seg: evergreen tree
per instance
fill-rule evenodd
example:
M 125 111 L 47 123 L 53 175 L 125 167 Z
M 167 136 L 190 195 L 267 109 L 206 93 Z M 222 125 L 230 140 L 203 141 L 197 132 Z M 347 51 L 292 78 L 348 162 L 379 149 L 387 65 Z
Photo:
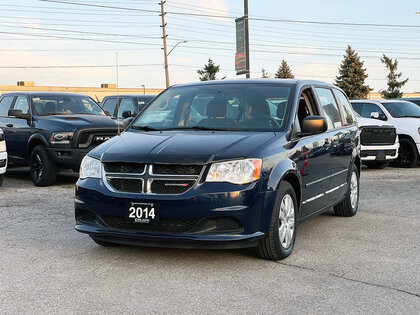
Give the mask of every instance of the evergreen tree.
M 340 65 L 339 72 L 339 76 L 337 76 L 335 80 L 335 84 L 343 90 L 347 95 L 351 99 L 359 99 L 366 98 L 369 93 L 372 89 L 367 85 L 365 85 L 365 81 L 368 76 L 365 69 L 363 68 L 364 62 L 360 60 L 360 58 L 356 52 L 348 45 L 344 58 Z
M 218 65 L 216 66 L 211 58 L 210 59 L 209 57 L 208 62 L 204 67 L 205 68 L 197 70 L 197 73 L 201 76 L 199 77 L 200 81 L 216 80 L 216 75 L 219 71 L 220 66 Z
M 266 71 L 264 68 L 261 69 L 262 75 L 261 77 L 264 78 L 270 78 L 270 76 Z
M 403 73 L 397 73 L 398 62 L 395 58 L 395 62 L 384 54 L 382 59 L 381 57 L 381 62 L 385 64 L 386 68 L 389 70 L 389 74 L 387 76 L 388 81 L 387 82 L 388 87 L 387 90 L 381 92 L 382 97 L 386 99 L 401 98 L 403 94 L 400 89 L 408 82 L 408 78 L 402 81 L 398 81 L 401 77 Z
M 275 78 L 294 78 L 294 75 L 293 75 L 291 70 L 286 61 L 283 59 L 281 64 L 279 68 L 275 74 Z

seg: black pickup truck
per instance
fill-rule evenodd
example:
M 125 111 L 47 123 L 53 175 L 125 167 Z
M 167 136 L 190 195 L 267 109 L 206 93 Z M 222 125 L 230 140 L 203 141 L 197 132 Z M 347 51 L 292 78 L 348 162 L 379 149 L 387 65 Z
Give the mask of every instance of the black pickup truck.
M 27 92 L 3 94 L 0 98 L 0 127 L 4 131 L 9 158 L 9 162 L 20 165 L 29 165 L 32 180 L 36 186 L 47 186 L 55 184 L 59 169 L 71 169 L 78 171 L 82 159 L 92 148 L 116 135 L 118 131 L 118 126 L 116 122 L 106 115 L 97 103 L 87 96 L 77 94 L 42 92 L 31 93 Z

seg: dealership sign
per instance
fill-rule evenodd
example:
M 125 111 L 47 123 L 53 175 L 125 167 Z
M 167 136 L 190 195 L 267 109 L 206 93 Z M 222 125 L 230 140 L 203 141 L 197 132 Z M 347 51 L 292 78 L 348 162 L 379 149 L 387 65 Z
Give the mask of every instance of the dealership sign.
M 236 44 L 235 65 L 235 69 L 237 73 L 237 75 L 245 74 L 249 72 L 249 69 L 247 69 L 247 64 L 246 60 L 247 56 L 246 47 L 246 40 L 245 17 L 242 17 L 235 20 L 236 24 Z

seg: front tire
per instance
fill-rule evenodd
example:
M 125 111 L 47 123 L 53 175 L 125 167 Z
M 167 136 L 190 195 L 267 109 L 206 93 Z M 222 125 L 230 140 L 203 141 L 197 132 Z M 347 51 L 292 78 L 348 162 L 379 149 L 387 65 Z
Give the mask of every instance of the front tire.
M 340 216 L 349 217 L 353 216 L 357 213 L 359 201 L 360 185 L 360 179 L 359 172 L 356 166 L 353 163 L 352 169 L 348 183 L 349 184 L 349 188 L 347 193 L 345 199 L 338 204 L 334 206 L 335 215 Z
M 408 168 L 412 168 L 417 165 L 417 164 L 419 160 L 419 155 L 415 144 L 411 139 L 403 138 L 401 140 L 400 138 L 400 143 L 399 154 L 396 162 L 399 167 Z
M 298 203 L 294 189 L 288 182 L 282 181 L 279 186 L 274 203 L 268 236 L 264 239 L 259 241 L 257 252 L 261 258 L 269 260 L 281 260 L 289 256 L 293 249 L 296 235 Z
M 32 150 L 30 158 L 30 172 L 32 180 L 35 185 L 39 187 L 51 186 L 56 182 L 58 170 L 58 167 L 52 162 L 47 153 L 44 146 L 38 145 Z

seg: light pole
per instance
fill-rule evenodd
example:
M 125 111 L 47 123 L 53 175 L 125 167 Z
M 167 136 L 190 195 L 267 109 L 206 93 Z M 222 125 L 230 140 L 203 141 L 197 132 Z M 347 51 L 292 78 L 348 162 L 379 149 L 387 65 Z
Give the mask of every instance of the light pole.
M 189 41 L 185 40 L 183 41 L 181 41 L 175 44 L 171 50 L 167 53 L 167 56 L 169 56 L 169 55 L 179 44 L 183 43 L 187 43 Z
M 145 94 L 146 90 L 145 84 L 142 84 L 141 87 L 143 87 L 143 92 L 145 93 L 143 93 L 145 96 L 146 92 Z

